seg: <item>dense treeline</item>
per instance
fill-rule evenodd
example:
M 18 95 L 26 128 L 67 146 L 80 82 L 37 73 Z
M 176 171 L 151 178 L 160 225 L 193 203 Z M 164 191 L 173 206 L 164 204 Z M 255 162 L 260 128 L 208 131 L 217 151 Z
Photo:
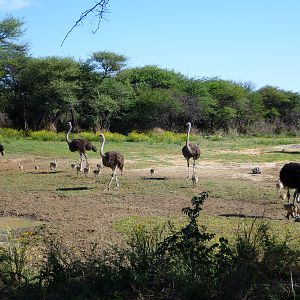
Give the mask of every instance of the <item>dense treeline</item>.
M 8 17 L 0 22 L 0 126 L 36 130 L 47 129 L 64 130 L 66 121 L 71 118 L 81 128 L 92 130 L 104 129 L 126 133 L 135 130 L 142 131 L 157 127 L 169 130 L 180 130 L 187 121 L 192 122 L 194 127 L 203 132 L 210 133 L 220 130 L 225 131 L 234 130 L 240 133 L 295 131 L 299 130 L 300 94 L 270 86 L 256 90 L 252 82 L 241 83 L 215 78 L 194 79 L 172 71 L 153 66 L 126 68 L 127 57 L 111 52 L 103 51 L 95 52 L 86 61 L 78 61 L 70 57 L 55 57 L 35 58 L 30 56 L 28 45 L 20 43 L 19 39 L 23 34 L 22 28 L 23 22 L 12 17 Z

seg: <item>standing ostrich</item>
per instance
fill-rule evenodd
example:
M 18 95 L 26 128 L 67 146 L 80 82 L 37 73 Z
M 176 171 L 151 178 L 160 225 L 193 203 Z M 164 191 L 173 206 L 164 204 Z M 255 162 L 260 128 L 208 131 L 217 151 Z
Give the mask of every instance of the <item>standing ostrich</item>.
M 80 139 L 75 139 L 71 140 L 69 139 L 69 135 L 72 129 L 72 125 L 71 122 L 68 122 L 69 129 L 66 133 L 66 140 L 69 146 L 69 148 L 71 152 L 76 152 L 77 150 L 80 154 L 81 166 L 83 162 L 83 156 L 85 159 L 85 166 L 89 165 L 88 164 L 86 151 L 90 151 L 91 150 L 95 152 L 97 152 L 97 150 L 95 146 L 94 146 L 88 141 L 84 139 L 78 138 Z
M 295 189 L 294 195 L 293 196 L 294 199 L 293 202 L 294 205 L 296 199 L 298 203 L 298 198 L 300 191 L 300 164 L 291 162 L 289 163 L 284 165 L 280 171 L 279 178 L 283 186 L 283 187 L 287 189 L 287 200 L 289 201 L 290 196 L 289 189 Z
M 201 152 L 199 147 L 189 142 L 189 138 L 191 127 L 191 123 L 189 122 L 186 124 L 187 128 L 187 133 L 186 144 L 182 149 L 182 153 L 186 160 L 187 160 L 188 174 L 187 178 L 185 179 L 189 179 L 190 178 L 189 167 L 189 162 L 192 157 L 193 161 L 193 176 L 195 173 L 195 169 L 196 161 L 200 156 Z
M 5 153 L 3 145 L 0 144 L 0 152 L 3 157 Z
M 109 190 L 112 182 L 115 177 L 116 185 L 116 187 L 119 187 L 119 183 L 117 177 L 117 170 L 118 168 L 121 172 L 122 175 L 124 164 L 124 156 L 120 153 L 113 151 L 109 151 L 104 154 L 103 150 L 105 141 L 105 138 L 103 134 L 100 134 L 100 155 L 102 159 L 102 164 L 106 167 L 107 167 L 111 168 L 112 172 L 112 177 L 107 188 Z

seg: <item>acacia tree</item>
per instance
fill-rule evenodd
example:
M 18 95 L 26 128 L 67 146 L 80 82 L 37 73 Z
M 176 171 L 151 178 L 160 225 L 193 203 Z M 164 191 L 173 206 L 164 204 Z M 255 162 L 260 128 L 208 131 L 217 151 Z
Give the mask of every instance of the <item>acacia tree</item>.
M 100 51 L 98 52 L 94 52 L 91 57 L 88 61 L 91 65 L 93 69 L 101 75 L 101 81 L 102 81 L 106 78 L 114 75 L 122 70 L 126 65 L 127 57 L 123 55 L 112 52 L 106 51 Z
M 0 104 L 3 109 L 10 106 L 12 102 L 19 103 L 18 109 L 22 111 L 24 124 L 26 129 L 26 102 L 22 100 L 22 92 L 20 88 L 20 83 L 17 78 L 18 75 L 24 67 L 28 59 L 28 45 L 25 43 L 21 43 L 17 40 L 23 36 L 24 32 L 21 27 L 25 24 L 22 20 L 9 16 L 0 22 L 0 92 Z

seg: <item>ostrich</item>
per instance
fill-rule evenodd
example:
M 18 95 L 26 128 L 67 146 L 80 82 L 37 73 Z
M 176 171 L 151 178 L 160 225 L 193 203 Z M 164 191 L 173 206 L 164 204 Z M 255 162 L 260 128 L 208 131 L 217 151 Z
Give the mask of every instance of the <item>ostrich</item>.
M 3 157 L 5 153 L 3 145 L 0 144 L 0 152 Z
M 90 166 L 88 165 L 85 167 L 84 167 L 83 171 L 85 176 L 87 177 L 87 176 L 90 172 Z
M 24 167 L 22 164 L 18 163 L 18 167 L 20 171 L 23 171 Z
M 182 153 L 186 160 L 187 160 L 188 174 L 187 178 L 185 179 L 189 179 L 190 178 L 189 167 L 189 162 L 192 157 L 193 161 L 193 174 L 195 174 L 195 170 L 196 160 L 200 157 L 201 151 L 199 147 L 189 142 L 189 138 L 191 127 L 191 123 L 189 122 L 186 124 L 187 128 L 187 133 L 186 144 L 182 149 Z
M 152 177 L 153 177 L 154 172 L 155 174 L 156 168 L 154 167 L 150 169 L 151 178 Z
M 95 152 L 97 152 L 97 150 L 95 146 L 93 145 L 88 141 L 80 138 L 71 140 L 69 139 L 69 135 L 72 129 L 72 125 L 71 122 L 68 122 L 69 129 L 66 133 L 66 140 L 69 146 L 69 148 L 71 152 L 76 152 L 77 150 L 80 154 L 81 165 L 83 162 L 83 156 L 85 159 L 85 165 L 87 166 L 88 164 L 86 151 L 90 151 L 91 150 Z
M 99 168 L 94 170 L 93 171 L 93 172 L 95 176 L 95 177 L 99 177 L 100 172 L 101 174 L 101 169 Z
M 78 178 L 79 173 L 83 171 L 81 162 L 79 165 L 76 165 L 77 176 Z
M 290 216 L 295 217 L 296 217 L 297 212 L 296 211 L 296 206 L 292 203 L 287 203 L 283 205 L 284 209 L 287 211 L 286 219 L 287 217 L 288 221 Z
M 294 205 L 296 199 L 298 203 L 298 198 L 300 191 L 300 164 L 291 162 L 292 163 L 285 164 L 280 171 L 279 178 L 284 188 L 287 189 L 287 199 L 289 202 L 290 196 L 289 189 L 295 189 L 294 195 L 293 196 L 294 199 L 293 202 Z
M 120 153 L 114 151 L 110 151 L 105 153 L 105 155 L 103 151 L 105 140 L 104 134 L 100 134 L 100 155 L 102 159 L 102 164 L 106 167 L 107 167 L 111 168 L 112 172 L 112 177 L 108 185 L 107 189 L 109 190 L 112 182 L 115 177 L 116 185 L 116 187 L 119 187 L 119 183 L 117 177 L 117 169 L 120 169 L 122 175 L 124 164 L 124 156 Z
M 50 162 L 49 166 L 50 170 L 55 170 L 57 167 L 57 161 L 55 158 L 55 160 Z
M 193 187 L 194 189 L 198 181 L 198 178 L 195 173 L 194 175 L 193 173 L 192 178 Z

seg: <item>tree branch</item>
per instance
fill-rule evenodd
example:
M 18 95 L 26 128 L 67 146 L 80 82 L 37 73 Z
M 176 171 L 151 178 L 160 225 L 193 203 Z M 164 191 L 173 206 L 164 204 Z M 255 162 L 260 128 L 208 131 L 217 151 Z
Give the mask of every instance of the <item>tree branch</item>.
M 61 44 L 62 47 L 64 43 L 67 38 L 71 33 L 90 13 L 95 12 L 96 12 L 96 16 L 97 16 L 99 20 L 98 21 L 97 28 L 92 32 L 95 33 L 96 33 L 100 26 L 101 21 L 104 19 L 104 14 L 108 12 L 108 11 L 106 8 L 110 0 L 100 0 L 91 8 L 83 12 L 79 18 L 67 33 L 64 38 Z

